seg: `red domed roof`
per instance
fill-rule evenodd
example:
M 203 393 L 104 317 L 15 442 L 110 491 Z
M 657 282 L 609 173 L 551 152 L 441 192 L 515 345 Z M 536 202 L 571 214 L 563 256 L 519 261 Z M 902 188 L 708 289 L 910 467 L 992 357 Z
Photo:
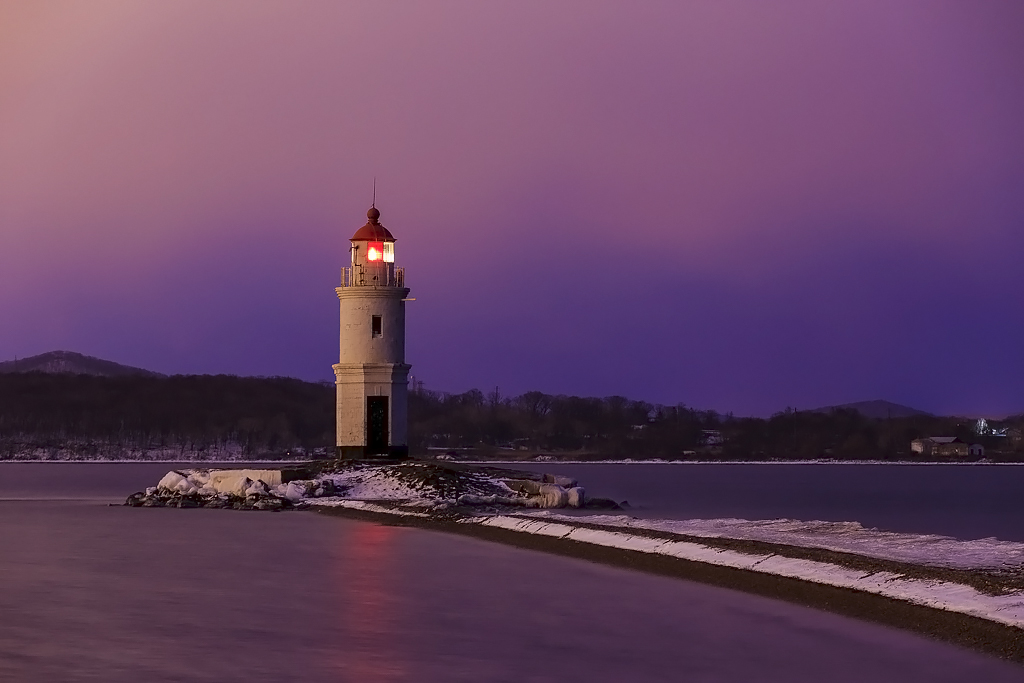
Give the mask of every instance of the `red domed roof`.
M 354 235 L 350 238 L 350 241 L 377 241 L 394 242 L 395 240 L 389 230 L 379 223 L 380 212 L 375 207 L 371 207 L 367 213 L 368 221 L 365 225 L 358 229 Z

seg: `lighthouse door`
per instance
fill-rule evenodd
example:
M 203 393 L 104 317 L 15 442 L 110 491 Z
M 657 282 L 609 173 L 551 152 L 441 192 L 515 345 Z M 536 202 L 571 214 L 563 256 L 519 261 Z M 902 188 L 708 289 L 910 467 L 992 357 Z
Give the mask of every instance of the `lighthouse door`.
M 368 396 L 367 401 L 367 418 L 366 423 L 367 427 L 366 450 L 368 454 L 382 454 L 388 452 L 388 396 Z

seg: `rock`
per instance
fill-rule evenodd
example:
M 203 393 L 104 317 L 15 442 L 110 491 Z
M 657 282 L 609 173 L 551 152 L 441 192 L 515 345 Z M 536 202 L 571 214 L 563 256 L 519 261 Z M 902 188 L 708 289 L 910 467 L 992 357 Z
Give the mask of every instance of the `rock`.
M 141 492 L 131 494 L 126 500 L 125 503 L 126 506 L 138 507 L 143 505 L 145 495 Z
M 527 506 L 526 503 L 534 499 L 508 497 L 496 495 L 486 495 L 464 494 L 457 499 L 457 504 L 462 505 L 497 505 L 520 506 Z M 540 507 L 538 500 L 536 505 L 532 505 L 529 507 Z
M 562 487 L 556 484 L 541 484 L 539 495 L 542 501 L 541 508 L 561 508 L 566 506 L 568 502 L 568 492 Z
M 270 510 L 274 511 L 281 510 L 284 506 L 284 502 L 277 498 L 266 498 L 260 500 L 253 504 L 253 508 L 257 510 Z
M 621 508 L 618 503 L 611 499 L 605 498 L 588 498 L 585 502 L 585 507 L 589 509 L 616 510 L 622 509 Z
M 269 493 L 266 483 L 261 480 L 255 480 L 244 492 L 245 497 L 254 497 L 267 496 Z
M 584 507 L 585 503 L 585 492 L 584 488 L 576 486 L 568 489 L 567 494 L 567 503 L 569 507 L 578 508 Z
M 284 486 L 281 493 L 282 497 L 292 502 L 298 502 L 307 496 L 307 489 L 303 482 L 290 482 Z
M 210 479 L 210 475 L 207 471 L 201 470 L 195 470 L 190 473 L 187 478 L 197 488 L 201 488 L 207 484 Z
M 172 491 L 182 482 L 186 480 L 186 477 L 179 472 L 175 471 L 170 471 L 158 482 L 157 489 Z
M 336 495 L 337 491 L 334 482 L 330 478 L 316 481 L 316 486 L 312 494 L 315 497 L 327 497 Z
M 157 487 L 150 487 L 145 489 L 145 496 L 149 496 L 153 495 L 157 493 Z
M 550 474 L 545 473 L 542 480 L 546 483 L 552 483 L 567 489 L 577 486 L 578 483 L 576 479 L 562 475 Z
M 512 479 L 504 480 L 505 485 L 511 489 L 520 493 L 531 495 L 541 495 L 541 488 L 544 484 L 540 482 L 530 480 Z

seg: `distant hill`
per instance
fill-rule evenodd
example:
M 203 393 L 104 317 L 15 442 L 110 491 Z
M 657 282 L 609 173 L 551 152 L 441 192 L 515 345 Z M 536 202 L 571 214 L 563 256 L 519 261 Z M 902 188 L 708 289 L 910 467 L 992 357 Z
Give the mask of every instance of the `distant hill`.
M 0 373 L 15 373 L 38 372 L 53 374 L 79 374 L 108 377 L 140 376 L 151 377 L 160 377 L 164 375 L 143 369 L 125 365 L 69 351 L 53 351 L 26 358 L 10 361 L 0 362 Z
M 865 417 L 875 419 L 902 418 L 920 416 L 932 416 L 931 414 L 917 409 L 883 400 L 871 400 L 824 407 L 815 409 L 807 412 L 828 413 L 836 409 L 855 410 Z

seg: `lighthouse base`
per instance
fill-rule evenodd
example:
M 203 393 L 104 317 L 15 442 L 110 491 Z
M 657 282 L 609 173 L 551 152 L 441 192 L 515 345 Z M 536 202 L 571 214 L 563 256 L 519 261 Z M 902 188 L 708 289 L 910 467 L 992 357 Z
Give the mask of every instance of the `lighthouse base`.
M 338 458 L 355 459 L 399 459 L 408 457 L 407 434 L 407 391 L 409 364 L 335 364 L 334 369 L 337 380 L 337 430 L 336 451 Z
M 389 446 L 385 452 L 379 452 L 380 449 L 372 449 L 366 446 L 338 446 L 336 449 L 336 456 L 340 459 L 349 459 L 362 460 L 366 459 L 397 460 L 405 459 L 409 457 L 408 446 Z

